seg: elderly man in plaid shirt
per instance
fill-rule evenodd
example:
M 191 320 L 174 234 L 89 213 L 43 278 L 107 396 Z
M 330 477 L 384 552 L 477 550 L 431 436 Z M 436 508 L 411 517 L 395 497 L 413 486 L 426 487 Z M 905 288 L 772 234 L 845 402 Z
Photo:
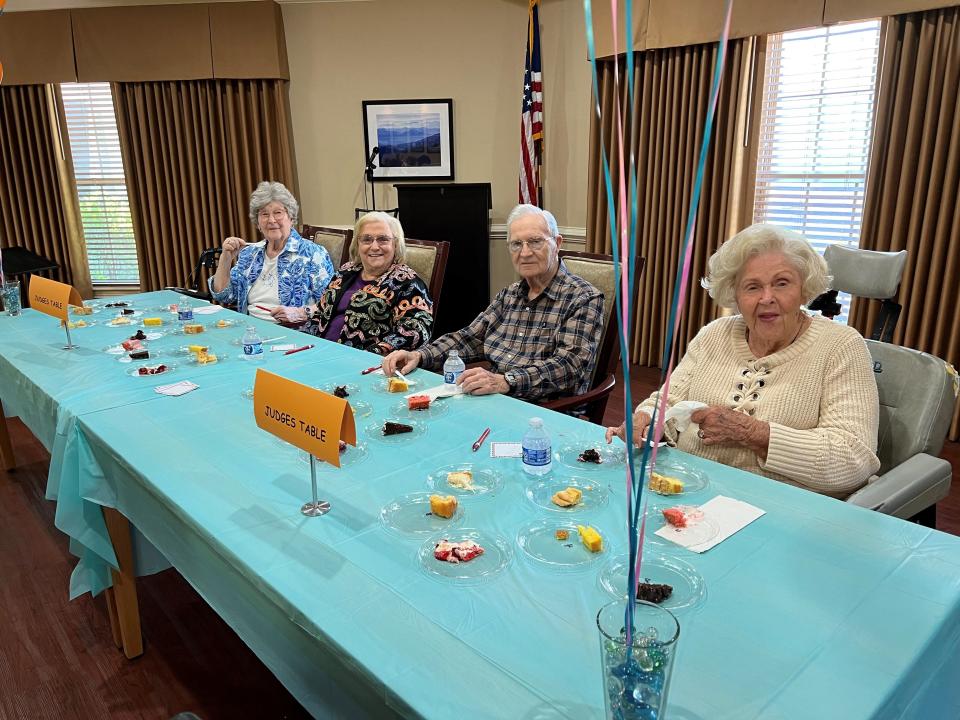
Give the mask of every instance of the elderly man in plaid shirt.
M 415 351 L 398 350 L 386 356 L 382 363 L 384 372 L 391 376 L 397 368 L 405 374 L 420 366 L 430 369 L 442 367 L 448 351 L 456 349 L 466 363 L 488 360 L 492 369 L 470 368 L 457 379 L 464 392 L 477 395 L 503 393 L 536 400 L 586 392 L 590 386 L 603 327 L 603 295 L 590 283 L 568 272 L 558 257 L 562 239 L 552 214 L 532 205 L 519 205 L 509 214 L 507 242 L 513 264 L 522 279 L 500 291 L 491 304 L 466 328 L 443 336 Z

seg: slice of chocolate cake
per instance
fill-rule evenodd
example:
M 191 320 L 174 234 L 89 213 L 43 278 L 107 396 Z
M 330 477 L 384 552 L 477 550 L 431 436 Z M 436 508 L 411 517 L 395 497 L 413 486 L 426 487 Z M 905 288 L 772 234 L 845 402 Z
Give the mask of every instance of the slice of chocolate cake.
M 333 395 L 339 398 L 345 398 L 349 396 L 349 393 L 345 385 L 337 386 L 334 388 Z
M 579 462 L 599 464 L 602 464 L 602 459 L 598 451 L 594 448 L 590 448 L 583 451 L 577 458 Z
M 382 433 L 387 436 L 412 432 L 414 428 L 410 425 L 390 421 L 386 421 L 383 426 Z
M 672 585 L 643 582 L 638 584 L 637 599 L 656 604 L 660 604 L 666 600 L 672 595 L 673 590 Z

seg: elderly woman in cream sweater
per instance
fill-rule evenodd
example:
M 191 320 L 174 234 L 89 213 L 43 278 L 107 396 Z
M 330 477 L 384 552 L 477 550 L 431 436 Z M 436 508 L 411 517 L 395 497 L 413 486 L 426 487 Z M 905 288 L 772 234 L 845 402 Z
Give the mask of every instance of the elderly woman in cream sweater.
M 826 290 L 830 280 L 826 263 L 801 235 L 775 226 L 758 224 L 744 230 L 722 245 L 709 261 L 708 276 L 701 283 L 720 306 L 737 309 L 738 315 L 720 318 L 700 330 L 672 375 L 668 405 L 684 400 L 701 401 L 709 406 L 692 413 L 693 423 L 679 435 L 671 422 L 666 429 L 667 439 L 686 452 L 835 497 L 845 497 L 864 485 L 880 465 L 876 454 L 879 406 L 871 358 L 863 338 L 854 328 L 806 313 L 801 307 Z M 639 405 L 634 414 L 634 441 L 639 443 L 650 423 L 651 413 L 658 400 L 659 390 Z M 607 442 L 615 435 L 624 439 L 624 426 L 607 429 Z

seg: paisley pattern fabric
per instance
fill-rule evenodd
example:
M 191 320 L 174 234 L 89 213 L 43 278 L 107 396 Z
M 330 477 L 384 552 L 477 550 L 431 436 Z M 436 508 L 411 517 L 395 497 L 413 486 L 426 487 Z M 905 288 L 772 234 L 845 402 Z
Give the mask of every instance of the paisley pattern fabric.
M 345 321 L 337 342 L 383 355 L 398 349 L 415 349 L 428 342 L 431 336 L 433 321 L 432 309 L 433 305 L 424 282 L 408 265 L 394 264 L 383 276 L 362 286 L 352 297 L 345 312 Z M 351 285 L 362 270 L 361 263 L 347 263 L 333 278 L 322 297 L 316 311 L 300 329 L 321 337 L 331 322 L 342 293 Z
M 280 305 L 290 307 L 301 307 L 318 303 L 334 274 L 334 268 L 328 252 L 321 246 L 301 237 L 296 229 L 292 230 L 277 260 L 278 290 Z M 214 299 L 221 304 L 236 304 L 238 312 L 247 313 L 249 288 L 261 274 L 264 264 L 266 241 L 248 245 L 240 252 L 236 265 L 231 270 L 229 284 L 219 293 L 214 291 L 212 275 L 208 280 L 209 289 Z

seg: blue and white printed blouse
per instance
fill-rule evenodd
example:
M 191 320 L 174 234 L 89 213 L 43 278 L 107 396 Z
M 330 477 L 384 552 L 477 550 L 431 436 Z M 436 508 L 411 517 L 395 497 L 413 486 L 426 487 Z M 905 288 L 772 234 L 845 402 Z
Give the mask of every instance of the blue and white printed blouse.
M 296 229 L 292 229 L 277 262 L 279 300 L 282 306 L 299 307 L 318 303 L 334 274 L 333 264 L 325 248 L 300 236 Z M 214 291 L 212 276 L 207 280 L 213 299 L 222 304 L 236 304 L 238 312 L 247 313 L 249 289 L 260 275 L 264 264 L 266 242 L 247 245 L 240 253 L 237 263 L 231 270 L 229 284 L 220 292 Z

